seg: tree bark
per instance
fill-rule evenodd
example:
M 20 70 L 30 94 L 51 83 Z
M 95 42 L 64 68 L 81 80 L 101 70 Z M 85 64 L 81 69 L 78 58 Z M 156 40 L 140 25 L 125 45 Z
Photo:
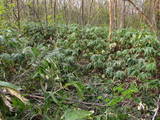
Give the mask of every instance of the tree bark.
M 157 0 L 155 4 L 156 4 L 156 22 L 157 32 L 157 36 L 160 41 L 160 0 Z
M 33 21 L 36 21 L 37 17 L 36 18 L 36 13 L 33 11 L 36 11 L 35 6 L 35 0 L 32 0 L 32 4 L 33 12 L 32 10 L 33 14 Z
M 82 0 L 81 3 L 81 25 L 84 25 L 84 0 Z
M 125 13 L 126 9 L 125 0 L 122 0 L 121 10 L 120 21 L 120 28 L 125 28 Z
M 57 0 L 54 0 L 54 22 L 56 22 L 56 16 L 57 12 L 56 14 L 57 10 Z
M 109 40 L 113 39 L 112 38 L 111 35 L 113 31 L 115 28 L 115 19 L 114 15 L 115 17 L 114 12 L 114 0 L 109 0 Z
M 20 19 L 21 21 L 20 12 L 20 1 L 18 0 L 16 0 L 17 8 L 17 20 L 19 31 L 21 27 L 21 22 Z
M 87 24 L 90 24 L 90 20 L 92 15 L 92 11 L 93 5 L 94 0 L 91 0 L 91 3 L 89 9 L 89 13 L 88 20 Z
M 44 0 L 45 4 L 44 2 L 45 6 L 45 22 L 48 23 L 48 15 L 47 4 L 47 0 Z
M 113 8 L 114 14 L 115 25 L 115 29 L 119 28 L 118 27 L 118 3 L 117 2 L 119 1 L 115 0 L 114 0 L 113 5 L 114 3 L 114 10 Z

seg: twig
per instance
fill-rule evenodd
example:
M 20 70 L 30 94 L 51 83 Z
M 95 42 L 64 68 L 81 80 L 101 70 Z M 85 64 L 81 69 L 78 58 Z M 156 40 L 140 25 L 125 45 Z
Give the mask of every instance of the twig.
M 160 108 L 160 94 L 157 102 L 157 107 L 155 112 L 152 118 L 152 120 L 155 120 L 157 115 Z
M 137 11 L 141 14 L 148 24 L 148 25 L 151 29 L 152 30 L 155 32 L 156 31 L 152 23 L 148 17 L 146 16 L 142 10 L 140 10 L 140 8 L 136 6 L 136 4 L 131 0 L 125 0 L 127 1 L 133 5 Z
M 25 71 L 19 75 L 18 75 L 11 79 L 14 81 L 17 81 L 17 79 L 20 79 L 24 77 L 29 73 L 32 73 L 33 69 L 29 69 Z M 20 82 L 19 80 L 18 82 Z
M 46 99 L 42 96 L 32 95 L 25 95 L 28 99 L 31 98 L 43 100 Z
M 97 103 L 89 102 L 85 102 L 81 101 L 68 98 L 65 98 L 66 101 L 70 101 L 66 103 L 70 104 L 77 103 L 91 106 L 105 107 L 107 106 L 104 104 Z M 42 96 L 32 95 L 25 95 L 27 98 L 31 98 L 43 100 L 46 98 Z
M 106 107 L 106 105 L 104 104 L 97 103 L 89 102 L 85 102 L 77 100 L 69 99 L 70 98 L 64 100 L 66 100 L 74 103 L 78 103 L 86 105 L 95 106 L 102 107 Z

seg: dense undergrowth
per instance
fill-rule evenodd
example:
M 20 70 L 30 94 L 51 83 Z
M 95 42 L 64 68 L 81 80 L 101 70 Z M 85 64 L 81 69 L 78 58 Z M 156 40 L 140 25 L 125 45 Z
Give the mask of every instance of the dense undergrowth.
M 107 28 L 97 27 L 81 27 L 77 25 L 63 26 L 57 26 L 34 24 L 26 24 L 20 32 L 18 32 L 14 29 L 0 30 L 0 79 L 15 84 L 22 87 L 21 94 L 29 100 L 29 102 L 26 106 L 17 99 L 12 100 L 13 111 L 8 112 L 3 109 L 0 110 L 3 116 L 8 120 L 60 120 L 124 120 L 137 120 L 139 119 L 150 120 L 154 115 L 158 98 L 160 85 L 160 67 L 159 63 L 160 57 L 160 42 L 157 40 L 155 35 L 145 30 L 123 29 L 114 32 L 112 40 L 108 40 L 108 32 Z

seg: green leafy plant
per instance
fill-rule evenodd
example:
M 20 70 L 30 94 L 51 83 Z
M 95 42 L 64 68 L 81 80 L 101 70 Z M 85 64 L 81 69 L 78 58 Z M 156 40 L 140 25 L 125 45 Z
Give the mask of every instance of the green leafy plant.
M 146 30 L 122 29 L 114 32 L 112 40 L 108 41 L 108 32 L 107 28 L 101 27 L 82 27 L 78 25 L 54 25 L 54 26 L 41 23 L 29 23 L 21 27 L 23 29 L 19 32 L 13 29 L 0 30 L 1 35 L 0 36 L 0 77 L 3 81 L 7 80 L 18 83 L 22 86 L 26 95 L 31 101 L 31 107 L 23 112 L 16 112 L 19 116 L 10 115 L 9 118 L 22 119 L 26 115 L 25 119 L 34 119 L 38 118 L 59 120 L 63 115 L 62 119 L 76 120 L 81 119 L 105 119 L 116 120 L 133 119 L 141 119 L 142 115 L 144 119 L 148 119 L 147 115 L 152 116 L 155 100 L 157 97 L 159 89 L 159 71 L 160 43 L 156 38 L 155 34 Z M 137 109 L 140 103 L 144 103 L 146 107 L 141 111 Z M 15 109 L 19 104 L 14 99 L 12 102 Z M 94 110 L 94 114 L 89 113 L 90 110 Z
M 67 110 L 64 115 L 64 120 L 78 120 L 86 118 L 93 114 L 93 112 L 82 110 L 73 110 L 69 109 L 71 110 Z
M 5 114 L 7 114 L 5 113 L 9 110 L 11 111 L 13 110 L 13 106 L 11 102 L 13 102 L 12 96 L 13 97 L 13 96 L 17 98 L 22 102 L 25 104 L 27 104 L 28 100 L 23 97 L 20 93 L 20 91 L 19 93 L 20 88 L 10 83 L 2 81 L 0 81 L 0 101 L 1 109 L 0 113 Z M 7 95 L 7 94 L 12 95 L 10 96 Z

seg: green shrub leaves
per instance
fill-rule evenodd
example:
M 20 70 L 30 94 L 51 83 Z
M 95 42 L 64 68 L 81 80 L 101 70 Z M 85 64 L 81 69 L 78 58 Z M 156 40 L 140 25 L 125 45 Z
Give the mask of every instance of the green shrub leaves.
M 5 31 L 1 31 L 2 35 L 0 37 L 0 71 L 0 78 L 3 80 L 15 80 L 20 82 L 26 91 L 30 93 L 39 92 L 44 96 L 44 101 L 37 100 L 40 104 L 33 105 L 34 107 L 29 111 L 35 115 L 39 114 L 48 118 L 55 119 L 53 118 L 59 119 L 64 114 L 63 120 L 72 120 L 102 118 L 107 119 L 107 116 L 111 116 L 115 119 L 128 119 L 132 113 L 138 118 L 144 113 L 152 114 L 152 111 L 139 111 L 136 109 L 140 102 L 147 104 L 148 108 L 151 110 L 154 108 L 154 100 L 157 96 L 159 85 L 159 71 L 160 43 L 154 34 L 144 30 L 124 29 L 113 32 L 113 38 L 110 42 L 108 39 L 108 32 L 107 28 L 97 27 L 83 27 L 76 25 L 56 25 L 54 26 L 42 24 L 36 24 L 32 23 L 24 26 L 21 33 L 17 33 L 13 30 Z M 89 110 L 95 110 L 95 114 L 93 116 Z M 3 85 L 11 85 L 7 83 L 3 83 Z M 76 109 L 81 108 L 85 110 Z

